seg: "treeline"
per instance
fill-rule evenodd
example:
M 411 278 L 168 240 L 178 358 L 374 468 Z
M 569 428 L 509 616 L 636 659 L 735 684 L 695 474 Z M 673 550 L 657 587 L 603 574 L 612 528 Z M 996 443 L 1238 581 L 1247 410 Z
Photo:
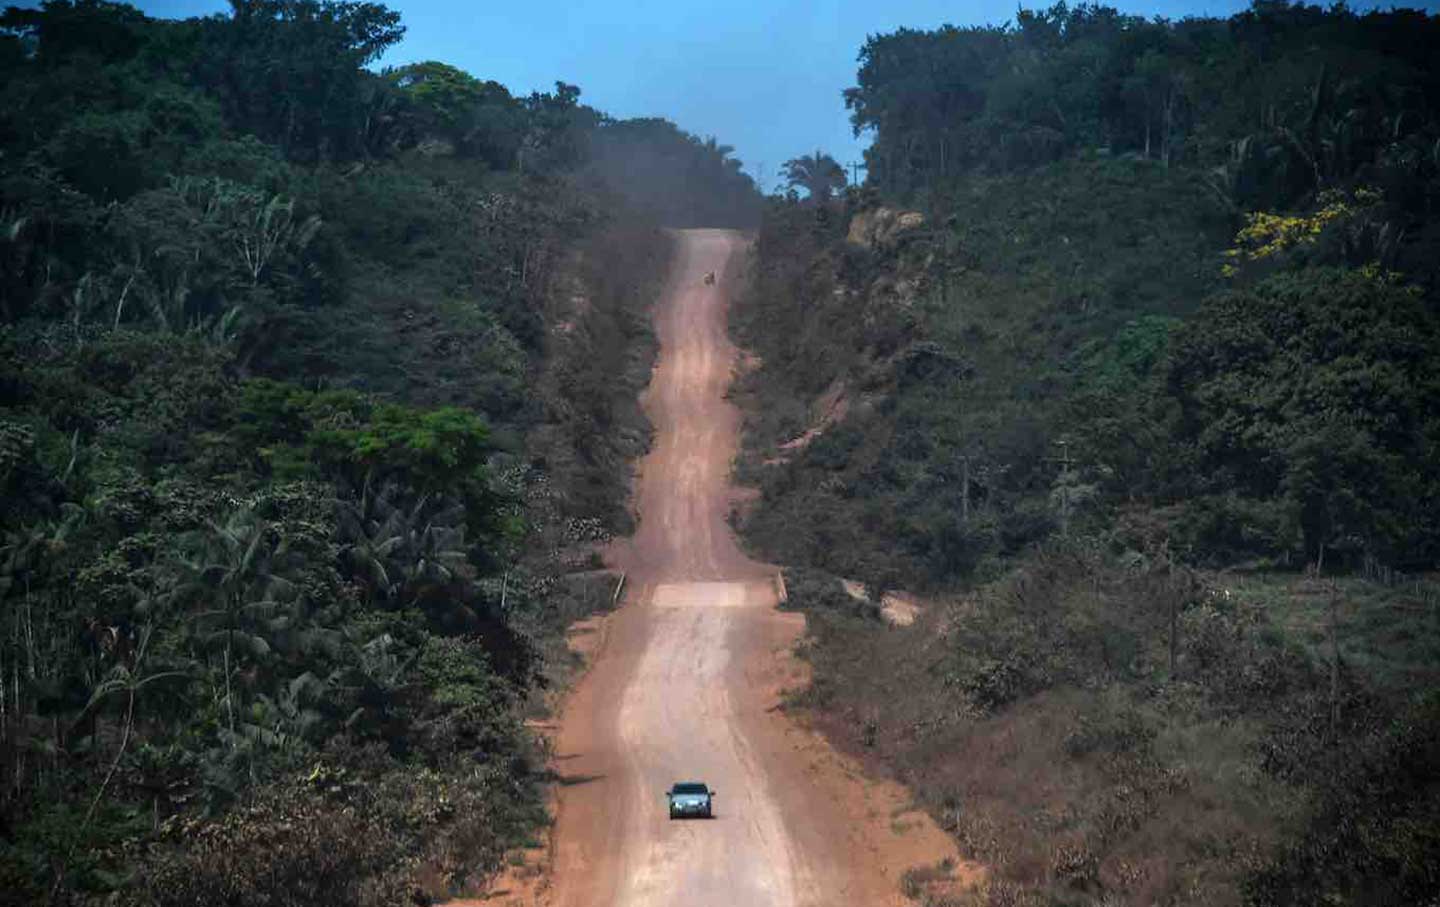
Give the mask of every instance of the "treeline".
M 0 16 L 0 23 L 0 526 L 0 903 L 76 903 L 117 896 L 125 903 L 386 903 L 442 896 L 487 874 L 544 819 L 537 790 L 544 769 L 520 718 L 557 669 L 544 658 L 565 618 L 604 599 L 565 574 L 626 520 L 623 462 L 643 449 L 648 431 L 635 401 L 653 345 L 644 311 L 664 276 L 668 248 L 657 219 L 690 209 L 660 210 L 615 166 L 609 135 L 632 129 L 580 103 L 575 85 L 524 97 L 440 62 L 376 71 L 366 68 L 404 35 L 398 14 L 378 4 L 321 0 L 236 0 L 228 15 L 168 22 L 104 0 L 57 0 Z M 645 121 L 657 144 L 624 140 L 689 175 L 684 198 L 716 217 L 739 217 L 759 198 L 724 148 Z
M 867 155 L 868 181 L 889 195 L 911 199 L 977 168 L 1000 172 L 1054 161 L 1085 147 L 1198 169 L 1221 202 L 1236 210 L 1292 208 L 1319 192 L 1362 181 L 1386 191 L 1392 204 L 1414 216 L 1429 216 L 1436 198 L 1395 190 L 1434 182 L 1440 133 L 1440 91 L 1432 54 L 1440 34 L 1435 18 L 1417 10 L 1356 11 L 1264 0 L 1232 18 L 1147 19 L 1091 4 L 1022 11 L 1007 25 L 897 32 L 871 37 L 861 50 L 857 86 L 845 92 L 855 130 L 875 136 Z
M 831 205 L 772 200 L 759 233 L 753 288 L 736 308 L 741 341 L 763 363 L 740 386 L 750 400 L 744 475 L 763 490 L 741 531 L 767 561 L 824 570 L 793 576 L 791 601 L 810 610 L 816 682 L 805 698 L 839 739 L 891 765 L 992 874 L 987 903 L 1420 904 L 1436 898 L 1437 627 L 1433 573 L 1440 560 L 1440 259 L 1437 17 L 1409 10 L 1366 13 L 1262 2 L 1227 20 L 1150 21 L 1091 6 L 1023 13 L 1007 27 L 898 32 L 868 39 L 849 100 L 857 129 L 873 129 L 868 180 Z M 880 632 L 835 578 L 936 595 L 912 629 Z

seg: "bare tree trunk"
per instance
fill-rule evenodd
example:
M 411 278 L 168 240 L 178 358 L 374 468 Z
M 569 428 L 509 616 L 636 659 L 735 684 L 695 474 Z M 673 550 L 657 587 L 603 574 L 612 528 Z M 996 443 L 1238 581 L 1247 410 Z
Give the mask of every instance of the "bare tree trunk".
M 1167 93 L 1164 111 L 1164 131 L 1161 137 L 1161 158 L 1165 169 L 1169 170 L 1171 155 L 1171 138 L 1173 127 L 1173 116 L 1175 99 L 1173 88 Z
M 1168 574 L 1168 595 L 1170 609 L 1169 620 L 1169 641 L 1168 645 L 1169 667 L 1169 676 L 1173 681 L 1176 677 L 1178 654 L 1178 614 L 1179 596 L 1174 577 L 1174 561 L 1167 544 L 1165 551 L 1167 560 Z
M 27 587 L 24 614 L 25 618 L 24 633 L 28 658 L 28 678 L 33 683 L 36 679 L 35 643 L 33 625 L 33 615 L 27 579 Z
M 1340 716 L 1339 691 L 1339 663 L 1337 615 L 1339 594 L 1337 585 L 1332 582 L 1329 606 L 1329 632 L 1331 651 L 1329 730 L 1329 739 L 1332 746 L 1338 742 L 1338 727 Z
M 227 632 L 227 637 L 223 662 L 224 666 L 226 697 L 226 703 L 229 727 L 231 735 L 230 745 L 233 749 L 235 742 L 235 724 L 231 681 L 230 662 L 231 634 Z
M 287 124 L 281 146 L 287 153 L 293 148 L 293 136 L 295 131 L 296 121 L 296 109 L 293 103 L 287 107 Z
M 132 676 L 120 747 L 89 807 L 80 828 L 80 836 L 75 839 L 58 865 L 53 862 L 55 876 L 50 895 L 50 903 L 54 904 L 59 903 L 59 895 L 64 885 L 70 863 L 93 819 L 95 813 L 127 749 L 133 725 L 135 690 Z
M 0 742 L 7 740 L 9 735 L 9 713 L 7 697 L 9 692 L 5 672 L 6 665 L 4 656 L 5 652 L 4 646 L 0 646 Z
M 962 459 L 962 524 L 968 525 L 970 506 L 970 458 L 967 456 Z
M 118 330 L 127 298 L 136 276 L 136 269 L 132 271 L 123 288 L 116 306 L 113 329 Z
M 15 649 L 11 664 L 11 694 L 13 698 L 15 720 L 18 724 L 23 714 L 21 694 L 20 655 L 18 650 L 19 636 L 19 612 L 17 607 L 12 626 L 12 644 Z M 13 749 L 14 759 L 14 793 L 18 797 L 23 789 L 23 779 L 24 757 L 23 752 L 18 746 Z
M 95 812 L 127 749 L 133 725 L 133 717 L 135 701 L 135 687 L 132 678 L 127 705 L 125 720 L 123 727 L 121 744 L 88 810 L 82 827 L 88 827 Z

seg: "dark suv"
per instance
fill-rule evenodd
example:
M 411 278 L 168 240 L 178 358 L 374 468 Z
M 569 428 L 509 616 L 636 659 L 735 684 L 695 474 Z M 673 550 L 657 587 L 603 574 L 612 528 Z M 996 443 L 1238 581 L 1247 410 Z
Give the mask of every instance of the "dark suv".
M 669 819 L 693 817 L 713 818 L 713 800 L 716 793 L 700 782 L 679 782 L 673 785 L 667 796 L 669 803 Z

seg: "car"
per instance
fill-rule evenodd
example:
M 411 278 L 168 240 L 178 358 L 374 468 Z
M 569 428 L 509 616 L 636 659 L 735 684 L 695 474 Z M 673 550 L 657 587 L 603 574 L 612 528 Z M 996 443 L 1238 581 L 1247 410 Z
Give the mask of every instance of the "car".
M 715 792 L 701 782 L 676 782 L 667 793 L 670 819 L 693 817 L 713 818 Z

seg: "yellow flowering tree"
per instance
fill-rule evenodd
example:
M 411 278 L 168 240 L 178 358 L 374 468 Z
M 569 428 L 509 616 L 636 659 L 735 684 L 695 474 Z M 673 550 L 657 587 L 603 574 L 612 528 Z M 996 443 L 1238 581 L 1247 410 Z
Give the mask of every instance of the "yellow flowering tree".
M 1314 246 L 1331 227 L 1355 226 L 1357 234 L 1367 232 L 1374 212 L 1383 199 L 1378 190 L 1362 187 L 1350 193 L 1330 189 L 1320 195 L 1318 208 L 1307 214 L 1285 214 L 1260 211 L 1245 214 L 1245 224 L 1236 235 L 1234 246 L 1223 253 L 1226 259 L 1221 273 L 1227 277 L 1236 276 L 1242 264 L 1276 258 L 1283 253 Z

